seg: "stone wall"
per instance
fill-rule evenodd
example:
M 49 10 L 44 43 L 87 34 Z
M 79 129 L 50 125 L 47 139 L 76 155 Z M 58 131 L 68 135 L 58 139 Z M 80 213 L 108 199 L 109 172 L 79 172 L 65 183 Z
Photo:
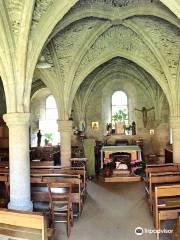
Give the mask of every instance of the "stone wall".
M 103 87 L 101 84 L 93 89 L 87 102 L 85 118 L 86 124 L 86 136 L 89 138 L 94 138 L 101 141 L 108 138 L 105 137 L 106 133 L 106 123 L 111 122 L 111 97 L 114 91 L 120 90 L 125 91 L 128 97 L 129 111 L 129 125 L 134 121 L 136 122 L 137 135 L 134 137 L 137 139 L 142 138 L 144 143 L 144 154 L 154 153 L 159 154 L 164 154 L 164 148 L 169 141 L 169 127 L 168 123 L 169 113 L 169 109 L 168 104 L 166 98 L 164 101 L 163 108 L 155 109 L 147 112 L 148 118 L 147 128 L 144 127 L 142 117 L 142 113 L 134 110 L 136 108 L 141 110 L 143 106 L 148 109 L 155 106 L 153 100 L 147 91 L 137 82 L 133 81 L 130 77 L 126 76 L 126 78 L 119 77 L 119 79 L 109 79 L 103 83 Z M 119 136 L 115 135 L 110 138 L 108 143 L 113 144 L 114 139 L 123 138 L 128 138 L 131 142 L 131 137 L 123 135 Z M 99 122 L 99 129 L 92 129 L 92 122 L 97 122 L 95 121 Z M 150 129 L 154 129 L 154 135 L 150 135 Z M 86 91 L 86 89 L 81 88 L 81 91 Z M 156 115 L 156 111 L 160 111 L 160 113 Z M 78 119 L 75 119 L 76 124 Z

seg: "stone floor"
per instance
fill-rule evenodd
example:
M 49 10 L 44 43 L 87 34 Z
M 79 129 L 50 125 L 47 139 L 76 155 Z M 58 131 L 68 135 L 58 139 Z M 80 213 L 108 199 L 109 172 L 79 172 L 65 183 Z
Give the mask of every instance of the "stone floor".
M 151 216 L 148 208 L 147 201 L 144 190 L 143 182 L 133 183 L 120 183 L 116 184 L 112 183 L 106 183 L 106 184 L 94 182 L 88 182 L 88 197 L 81 216 L 78 220 L 76 220 L 70 236 L 69 240 L 136 240 L 140 239 L 147 240 L 155 240 L 156 236 L 153 234 L 145 233 L 141 236 L 137 236 L 135 233 L 135 229 L 138 227 L 142 227 L 145 232 L 145 229 L 154 229 L 153 227 L 152 216 Z M 55 240 L 63 240 L 67 239 L 66 234 L 66 229 L 65 224 L 61 223 L 57 224 L 56 236 Z M 170 234 L 163 234 L 160 239 L 163 240 L 171 240 Z M 172 223 L 167 225 L 166 224 L 167 229 L 172 228 Z

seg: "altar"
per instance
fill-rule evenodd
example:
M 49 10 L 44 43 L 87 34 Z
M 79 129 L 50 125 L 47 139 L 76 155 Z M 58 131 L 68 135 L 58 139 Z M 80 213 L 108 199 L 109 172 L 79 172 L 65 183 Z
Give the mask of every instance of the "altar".
M 101 169 L 103 168 L 104 162 L 104 154 L 108 155 L 109 153 L 109 155 L 113 153 L 119 152 L 123 152 L 130 153 L 131 155 L 131 160 L 133 160 L 142 161 L 141 148 L 139 146 L 135 145 L 124 145 L 122 146 L 103 146 L 101 149 Z

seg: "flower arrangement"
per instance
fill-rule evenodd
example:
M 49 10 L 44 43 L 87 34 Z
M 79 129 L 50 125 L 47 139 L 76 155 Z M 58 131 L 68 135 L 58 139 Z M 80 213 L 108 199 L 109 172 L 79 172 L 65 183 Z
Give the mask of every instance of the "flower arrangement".
M 124 122 L 127 116 L 128 115 L 124 112 L 126 111 L 120 110 L 119 111 L 115 113 L 112 117 L 112 118 L 114 122 Z

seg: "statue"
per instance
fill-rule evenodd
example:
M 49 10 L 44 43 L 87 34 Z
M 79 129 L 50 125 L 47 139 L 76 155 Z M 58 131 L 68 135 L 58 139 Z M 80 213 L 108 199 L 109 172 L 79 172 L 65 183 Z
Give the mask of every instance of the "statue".
M 107 135 L 111 135 L 112 129 L 112 123 L 107 123 L 106 126 Z
M 41 143 L 41 139 L 42 135 L 40 129 L 37 134 L 37 146 L 40 147 Z
M 135 110 L 142 112 L 143 118 L 143 122 L 145 129 L 147 125 L 147 112 L 152 110 L 153 109 L 155 108 L 153 107 L 149 108 L 151 109 L 146 109 L 146 107 L 142 107 L 142 109 L 136 109 L 135 107 Z
M 85 130 L 85 122 L 86 121 L 83 120 L 79 121 L 79 130 L 80 132 L 84 132 Z
M 131 129 L 132 127 L 132 135 L 136 135 L 136 124 L 133 120 L 132 125 Z

